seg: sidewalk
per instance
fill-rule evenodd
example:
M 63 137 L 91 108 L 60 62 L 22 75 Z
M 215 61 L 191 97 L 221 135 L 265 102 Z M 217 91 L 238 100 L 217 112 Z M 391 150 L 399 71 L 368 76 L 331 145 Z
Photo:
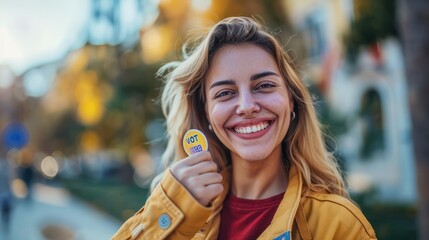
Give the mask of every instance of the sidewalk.
M 43 240 L 47 239 L 52 240 L 104 240 L 109 239 L 119 228 L 121 224 L 120 222 L 77 199 L 72 196 L 65 190 L 59 187 L 54 187 L 38 183 L 33 186 L 33 197 L 31 200 L 19 199 L 15 202 L 11 215 L 9 233 L 0 228 L 0 240 Z

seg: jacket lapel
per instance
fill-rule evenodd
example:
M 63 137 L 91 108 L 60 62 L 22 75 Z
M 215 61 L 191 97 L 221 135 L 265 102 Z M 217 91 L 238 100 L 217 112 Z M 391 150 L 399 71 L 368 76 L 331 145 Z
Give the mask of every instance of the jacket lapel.
M 268 228 L 264 231 L 258 239 L 290 239 L 292 228 L 297 210 L 300 202 L 302 189 L 302 181 L 300 173 L 297 170 L 295 166 L 291 163 L 291 168 L 289 174 L 289 182 L 284 196 L 275 214 L 271 223 Z

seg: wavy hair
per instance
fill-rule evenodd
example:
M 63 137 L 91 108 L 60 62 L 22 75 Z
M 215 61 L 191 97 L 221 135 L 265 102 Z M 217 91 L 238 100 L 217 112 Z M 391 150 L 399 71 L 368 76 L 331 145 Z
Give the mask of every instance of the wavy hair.
M 287 134 L 282 142 L 283 155 L 288 164 L 294 164 L 303 177 L 304 181 L 304 188 L 317 192 L 332 193 L 348 197 L 344 182 L 341 176 L 338 165 L 331 153 L 326 150 L 323 134 L 317 118 L 310 93 L 295 71 L 291 60 L 275 37 L 270 34 L 263 26 L 251 18 L 243 17 L 230 17 L 219 22 L 211 28 L 205 36 L 200 39 L 190 51 L 184 51 L 185 55 L 183 61 L 172 62 L 165 65 L 157 72 L 158 76 L 164 78 L 164 86 L 161 98 L 162 109 L 166 119 L 166 132 L 168 140 L 167 146 L 162 158 L 167 167 L 173 162 L 187 157 L 182 146 L 182 138 L 187 130 L 193 128 L 202 130 L 206 135 L 208 139 L 210 151 L 215 161 L 221 168 L 230 164 L 231 159 L 230 152 L 219 140 L 213 132 L 208 129 L 209 124 L 205 110 L 205 81 L 207 72 L 216 51 L 226 45 L 236 45 L 246 43 L 255 44 L 269 53 L 275 60 L 291 95 L 294 103 L 294 110 L 296 117 L 291 123 Z

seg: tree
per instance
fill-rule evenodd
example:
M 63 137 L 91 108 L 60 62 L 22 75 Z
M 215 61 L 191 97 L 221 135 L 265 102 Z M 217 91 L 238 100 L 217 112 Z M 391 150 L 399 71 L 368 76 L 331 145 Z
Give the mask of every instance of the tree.
M 378 42 L 392 36 L 397 38 L 397 27 L 394 20 L 395 19 L 396 5 L 395 1 L 389 0 L 361 0 L 357 1 L 354 1 L 354 13 L 355 15 L 351 22 L 350 29 L 344 36 L 344 42 L 347 53 L 347 59 L 354 63 L 360 50 L 361 46 L 365 46 L 369 47 L 372 46 Z
M 419 217 L 419 233 L 420 239 L 429 239 L 429 129 L 428 125 L 429 121 L 429 69 L 427 61 L 429 54 L 429 1 L 425 0 L 400 0 L 398 5 L 400 29 L 405 51 L 405 62 L 409 93 L 409 103 L 412 121 L 412 136 L 414 148 L 417 182 L 419 193 L 418 211 Z

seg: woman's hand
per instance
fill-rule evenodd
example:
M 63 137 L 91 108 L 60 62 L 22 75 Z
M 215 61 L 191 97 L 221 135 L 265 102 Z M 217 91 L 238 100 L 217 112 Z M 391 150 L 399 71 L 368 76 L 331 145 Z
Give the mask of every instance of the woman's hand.
M 172 174 L 179 182 L 183 184 L 188 191 L 192 194 L 194 198 L 203 205 L 206 206 L 223 191 L 223 187 L 222 182 L 223 178 L 221 174 L 217 172 L 218 166 L 212 159 L 211 153 L 207 151 L 203 151 L 194 154 L 173 164 L 170 169 Z

